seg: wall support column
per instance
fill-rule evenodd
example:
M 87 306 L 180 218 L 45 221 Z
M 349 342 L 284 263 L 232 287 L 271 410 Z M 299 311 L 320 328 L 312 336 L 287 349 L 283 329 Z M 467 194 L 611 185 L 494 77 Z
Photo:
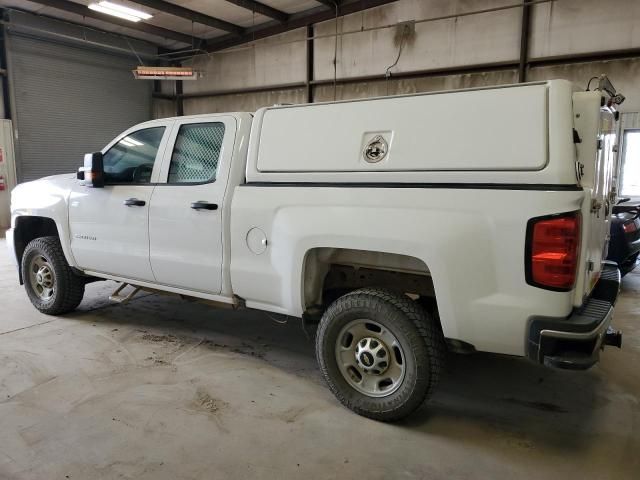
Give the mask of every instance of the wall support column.
M 0 24 L 0 73 L 1 79 L 0 83 L 2 91 L 2 99 L 4 110 L 2 113 L 4 119 L 12 119 L 11 108 L 11 100 L 9 88 L 9 78 L 6 45 L 6 34 L 4 24 Z M 7 21 L 5 10 L 3 8 L 0 12 L 0 16 L 3 21 Z
M 183 87 L 183 80 L 175 80 L 176 107 L 176 116 L 184 116 L 184 110 Z
M 528 55 L 530 35 L 530 27 L 531 7 L 530 0 L 523 0 L 522 15 L 521 30 L 520 53 L 518 73 L 518 83 L 526 82 L 527 65 L 528 61 Z
M 306 30 L 306 81 L 305 85 L 306 89 L 306 103 L 313 103 L 313 89 L 314 87 L 312 83 L 314 79 L 314 42 L 313 38 L 314 34 L 314 30 L 313 25 L 307 25 Z

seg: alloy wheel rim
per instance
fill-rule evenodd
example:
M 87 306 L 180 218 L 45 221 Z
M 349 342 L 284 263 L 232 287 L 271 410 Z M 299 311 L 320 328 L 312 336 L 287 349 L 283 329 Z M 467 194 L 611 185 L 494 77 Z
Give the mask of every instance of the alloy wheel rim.
M 340 372 L 347 383 L 353 388 L 359 392 L 370 397 L 384 397 L 392 394 L 400 387 L 404 379 L 406 362 L 404 352 L 396 336 L 385 326 L 377 322 L 367 319 L 358 319 L 350 322 L 342 328 L 337 338 L 335 348 L 336 361 Z
M 51 299 L 55 292 L 55 275 L 52 266 L 47 258 L 41 255 L 37 255 L 31 259 L 29 266 L 29 280 L 33 290 L 38 297 L 43 301 L 47 301 Z

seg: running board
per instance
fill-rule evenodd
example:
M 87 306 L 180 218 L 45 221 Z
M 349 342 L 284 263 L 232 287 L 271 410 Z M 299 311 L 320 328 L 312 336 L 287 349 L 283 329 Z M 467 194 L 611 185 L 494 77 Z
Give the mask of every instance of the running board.
M 118 287 L 109 297 L 109 300 L 116 303 L 125 304 L 129 302 L 141 289 L 141 287 L 134 286 L 123 282 Z M 128 294 L 126 296 L 120 293 L 128 286 L 132 286 L 133 290 Z

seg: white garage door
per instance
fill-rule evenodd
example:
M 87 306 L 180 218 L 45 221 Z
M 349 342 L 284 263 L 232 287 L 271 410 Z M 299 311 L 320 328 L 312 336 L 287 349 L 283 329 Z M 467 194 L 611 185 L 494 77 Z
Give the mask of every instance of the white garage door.
M 65 45 L 15 34 L 10 35 L 8 46 L 8 67 L 13 94 L 12 98 L 16 133 L 16 168 L 19 183 L 52 174 L 74 172 L 82 163 L 83 154 L 101 149 L 108 141 L 131 125 L 151 118 L 151 82 L 134 80 L 131 71 L 137 60 L 99 51 Z

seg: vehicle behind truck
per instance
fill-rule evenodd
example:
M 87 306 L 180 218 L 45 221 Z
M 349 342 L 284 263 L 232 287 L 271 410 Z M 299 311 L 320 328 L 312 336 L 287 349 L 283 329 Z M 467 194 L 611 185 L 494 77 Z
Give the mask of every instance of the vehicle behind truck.
M 202 115 L 155 120 L 129 128 L 99 152 L 88 154 L 77 175 L 60 175 L 22 184 L 12 192 L 12 227 L 6 237 L 30 301 L 44 314 L 59 315 L 79 306 L 87 283 L 107 279 L 121 283 L 112 298 L 125 303 L 141 290 L 159 291 L 237 308 L 250 308 L 317 323 L 316 353 L 321 371 L 338 400 L 359 414 L 384 421 L 400 419 L 418 408 L 437 386 L 447 352 L 489 352 L 520 356 L 551 367 L 585 370 L 595 364 L 604 345 L 621 345 L 621 333 L 610 327 L 621 278 L 617 264 L 605 261 L 611 209 L 615 201 L 612 186 L 618 94 L 605 76 L 594 91 L 584 91 L 564 80 L 328 103 L 267 107 L 255 112 Z

